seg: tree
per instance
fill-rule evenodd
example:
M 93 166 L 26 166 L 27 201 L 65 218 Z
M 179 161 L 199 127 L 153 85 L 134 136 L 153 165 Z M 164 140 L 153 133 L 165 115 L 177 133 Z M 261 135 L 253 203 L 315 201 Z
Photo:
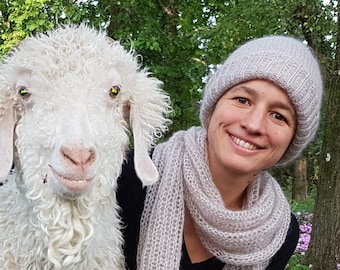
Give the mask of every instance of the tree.
M 29 35 L 39 33 L 56 27 L 56 25 L 68 23 L 73 23 L 77 24 L 81 22 L 86 22 L 98 28 L 102 25 L 106 25 L 110 17 L 110 14 L 105 5 L 109 3 L 109 0 L 105 1 L 79 1 L 59 0 L 2 0 L 0 3 L 0 55 L 5 55 L 9 50 L 23 39 Z M 98 6 L 98 10 L 95 8 Z
M 311 245 L 307 253 L 306 260 L 313 265 L 313 269 L 319 270 L 328 269 L 337 269 L 336 265 L 340 262 L 340 153 L 340 142 L 339 138 L 340 128 L 340 123 L 339 118 L 340 112 L 340 108 L 339 104 L 340 100 L 340 78 L 339 74 L 340 66 L 340 9 L 340 5 L 337 4 L 337 22 L 338 29 L 336 37 L 335 50 L 333 65 L 329 71 L 328 78 L 326 85 L 328 91 L 326 96 L 325 107 L 325 123 L 321 158 L 320 178 L 318 182 L 315 208 L 314 212 L 313 229 Z
M 339 16 L 339 5 L 330 0 L 330 4 L 326 6 L 319 1 L 301 1 L 293 1 L 291 12 L 292 21 L 287 29 L 296 35 L 301 35 L 314 50 L 322 65 L 325 89 L 324 115 L 324 119 L 320 134 L 322 138 L 322 149 L 319 162 L 320 168 L 317 184 L 317 192 L 314 212 L 312 238 L 311 245 L 307 252 L 305 260 L 307 265 L 313 265 L 313 269 L 319 270 L 330 269 L 335 269 L 340 260 L 340 178 L 339 173 L 340 170 L 340 142 L 337 137 L 340 131 L 340 124 L 338 117 L 340 110 L 339 104 L 340 100 L 340 91 L 339 93 L 340 81 L 339 73 L 340 65 L 340 24 L 339 17 L 334 21 L 334 15 Z
M 58 4 L 54 4 L 53 0 L 12 0 L 3 0 L 0 5 L 1 16 L 0 17 L 0 50 L 1 54 L 4 54 L 15 45 L 30 34 L 40 32 L 54 27 L 56 22 L 57 10 L 59 10 Z M 50 7 L 47 10 L 46 7 Z
M 308 189 L 307 174 L 307 158 L 303 157 L 296 160 L 295 171 L 294 175 L 295 175 L 292 182 L 292 199 L 295 200 L 304 200 L 308 198 L 308 192 L 307 194 Z

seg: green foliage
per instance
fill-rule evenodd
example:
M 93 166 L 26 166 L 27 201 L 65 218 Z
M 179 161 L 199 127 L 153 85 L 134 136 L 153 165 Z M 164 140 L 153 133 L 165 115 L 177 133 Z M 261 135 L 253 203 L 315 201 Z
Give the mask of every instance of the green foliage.
M 60 24 L 71 23 L 77 24 L 82 22 L 86 22 L 90 24 L 98 27 L 108 21 L 109 13 L 104 7 L 100 12 L 95 11 L 96 7 L 100 5 L 95 1 L 76 2 L 65 0 L 60 0 L 56 1 L 52 0 L 3 0 L 0 4 L 0 55 L 5 55 L 8 51 L 22 40 L 31 34 L 39 33 L 53 28 Z
M 113 38 L 118 39 L 127 47 L 133 46 L 142 56 L 143 64 L 149 67 L 152 73 L 164 82 L 164 88 L 171 96 L 173 108 L 172 116 L 173 120 L 171 131 L 186 128 L 190 126 L 198 124 L 197 112 L 201 96 L 202 78 L 207 72 L 208 67 L 202 59 L 203 50 L 199 48 L 200 44 L 196 29 L 197 22 L 192 18 L 200 17 L 202 7 L 199 2 L 188 3 L 182 2 L 174 4 L 164 3 L 161 1 L 133 1 L 129 2 L 120 2 L 110 8 L 113 10 L 120 11 L 118 15 L 108 28 L 108 32 Z
M 203 39 L 205 42 L 207 50 L 207 55 L 209 63 L 218 64 L 232 51 L 238 46 L 248 40 L 255 37 L 259 37 L 272 34 L 281 34 L 285 30 L 281 28 L 280 15 L 281 10 L 278 7 L 278 1 L 270 1 L 262 0 L 256 1 L 240 0 L 236 1 L 220 2 L 211 4 L 210 1 L 206 1 L 206 8 L 209 12 L 209 17 L 211 21 L 215 21 L 215 23 L 211 23 L 202 33 Z
M 304 256 L 299 254 L 294 254 L 291 258 L 289 262 L 287 268 L 286 266 L 286 270 L 309 270 L 312 269 L 308 266 L 303 264 Z
M 4 0 L 1 5 L 0 30 L 0 50 L 1 54 L 4 54 L 15 45 L 30 34 L 43 31 L 50 28 L 53 28 L 55 24 L 54 20 L 51 18 L 55 11 L 51 5 L 51 10 L 47 10 L 46 7 L 52 1 L 44 0 Z
M 291 194 L 290 190 L 287 190 L 286 192 L 286 196 L 290 204 L 292 212 L 295 213 L 299 212 L 302 213 L 313 213 L 315 203 L 316 189 L 314 188 L 310 193 L 308 198 L 305 200 L 292 200 L 291 198 Z

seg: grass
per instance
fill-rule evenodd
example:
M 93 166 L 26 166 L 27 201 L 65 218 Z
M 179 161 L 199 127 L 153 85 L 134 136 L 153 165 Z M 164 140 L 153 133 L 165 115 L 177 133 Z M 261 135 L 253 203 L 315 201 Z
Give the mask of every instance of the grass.
M 314 208 L 314 204 L 315 200 L 316 192 L 313 190 L 310 194 L 308 198 L 305 200 L 303 200 L 295 201 L 288 197 L 287 192 L 286 195 L 290 204 L 292 212 L 295 213 L 299 212 L 300 213 L 313 213 Z
M 286 266 L 286 270 L 310 270 L 310 267 L 306 265 L 303 264 L 303 255 L 299 254 L 294 254 L 291 258 L 287 267 Z

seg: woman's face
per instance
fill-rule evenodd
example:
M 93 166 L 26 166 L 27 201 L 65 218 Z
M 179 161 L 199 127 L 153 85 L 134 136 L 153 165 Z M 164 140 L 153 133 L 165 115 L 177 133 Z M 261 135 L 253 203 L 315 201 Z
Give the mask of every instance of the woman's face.
M 272 82 L 261 80 L 252 80 L 237 85 L 233 87 L 223 95 L 217 103 L 210 120 L 208 128 L 208 150 L 209 166 L 216 168 L 220 171 L 226 170 L 230 173 L 242 174 L 255 174 L 262 170 L 270 167 L 276 164 L 284 154 L 290 143 L 294 135 L 296 124 L 294 108 L 286 92 Z

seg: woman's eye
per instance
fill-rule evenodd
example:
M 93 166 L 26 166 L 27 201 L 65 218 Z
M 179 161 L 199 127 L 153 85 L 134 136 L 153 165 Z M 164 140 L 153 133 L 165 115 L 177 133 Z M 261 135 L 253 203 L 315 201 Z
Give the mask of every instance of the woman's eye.
M 278 120 L 287 122 L 286 118 L 282 115 L 279 113 L 275 112 L 271 114 L 273 115 L 272 116 L 276 119 Z
M 244 104 L 249 104 L 249 100 L 246 98 L 242 97 L 238 97 L 234 99 L 239 103 Z
M 114 98 L 118 95 L 121 90 L 120 86 L 114 85 L 116 86 L 112 86 L 110 90 L 109 95 L 113 98 Z
M 27 87 L 23 86 L 19 88 L 18 93 L 21 97 L 25 99 L 29 98 L 31 94 L 29 92 Z

